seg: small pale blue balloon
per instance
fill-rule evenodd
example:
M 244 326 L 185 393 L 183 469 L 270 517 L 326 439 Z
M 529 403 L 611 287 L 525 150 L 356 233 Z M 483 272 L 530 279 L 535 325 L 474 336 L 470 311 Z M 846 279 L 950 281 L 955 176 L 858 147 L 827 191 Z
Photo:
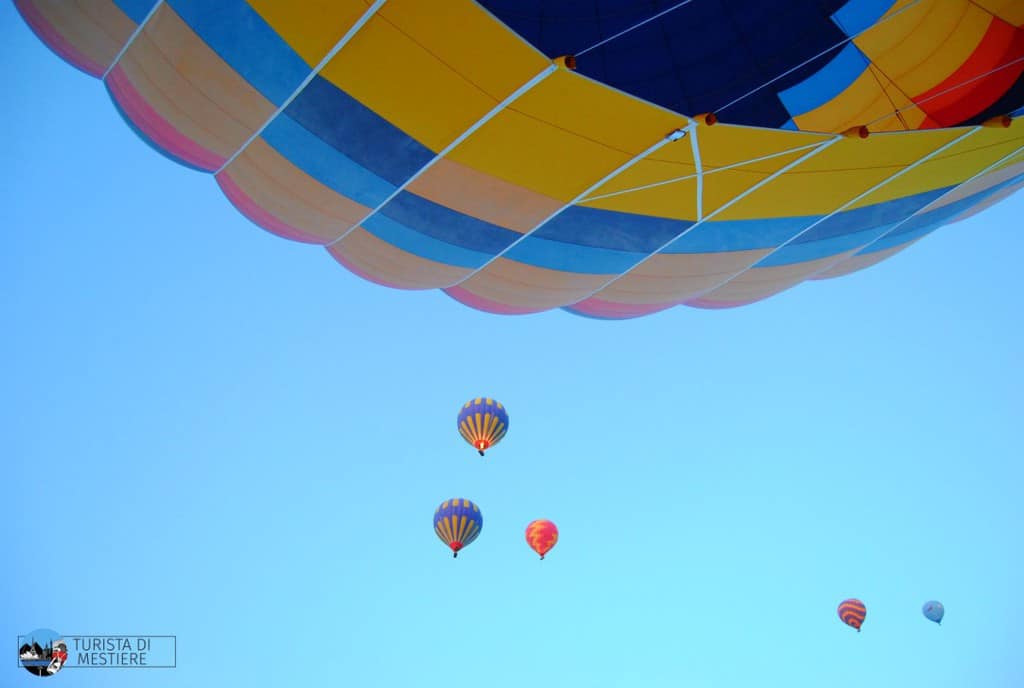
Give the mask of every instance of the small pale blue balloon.
M 944 607 L 941 602 L 935 601 L 928 601 L 923 605 L 922 612 L 926 618 L 938 624 L 940 624 L 944 615 Z

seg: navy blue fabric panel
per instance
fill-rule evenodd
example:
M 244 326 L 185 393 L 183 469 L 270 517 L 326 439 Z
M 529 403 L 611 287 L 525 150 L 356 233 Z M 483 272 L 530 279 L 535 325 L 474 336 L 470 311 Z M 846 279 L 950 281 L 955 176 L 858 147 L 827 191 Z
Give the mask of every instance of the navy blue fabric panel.
M 980 113 L 966 121 L 965 124 L 980 124 L 989 119 L 995 117 L 1013 113 L 1017 109 L 1024 105 L 1024 74 L 1022 74 L 1013 85 L 1000 99 Z
M 691 226 L 692 222 L 578 206 L 571 206 L 535 232 L 532 236 L 577 245 L 639 253 L 650 253 L 656 251 Z
M 577 67 L 580 72 L 609 85 L 688 115 L 717 110 L 723 122 L 775 127 L 781 127 L 791 118 L 776 93 L 803 81 L 830 61 L 841 48 L 836 48 L 722 112 L 722 106 L 843 41 L 847 36 L 831 17 L 847 0 L 696 0 L 579 57 Z M 480 0 L 483 6 L 550 57 L 577 53 L 676 4 L 679 0 Z
M 494 225 L 435 203 L 417 195 L 404 191 L 399 194 L 382 209 L 381 213 L 406 227 L 462 248 L 485 253 L 496 254 L 502 251 L 522 235 L 506 228 Z
M 288 116 L 350 159 L 396 186 L 400 186 L 435 156 L 430 150 L 318 75 L 302 91 L 286 109 Z

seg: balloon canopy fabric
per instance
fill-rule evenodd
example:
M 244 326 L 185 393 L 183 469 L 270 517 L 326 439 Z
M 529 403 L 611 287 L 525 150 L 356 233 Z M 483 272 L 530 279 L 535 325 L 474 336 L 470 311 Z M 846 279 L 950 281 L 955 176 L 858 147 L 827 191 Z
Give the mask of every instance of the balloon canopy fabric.
M 509 419 L 506 411 L 500 402 L 493 399 L 480 397 L 467 402 L 460 411 L 457 422 L 459 431 L 463 438 L 483 456 L 486 450 L 498 443 L 507 433 L 509 425 Z
M 922 610 L 923 615 L 929 620 L 941 625 L 941 622 L 944 616 L 944 607 L 941 602 L 935 601 L 929 601 L 924 604 Z
M 453 556 L 457 557 L 459 551 L 474 541 L 478 536 L 482 528 L 482 515 L 478 506 L 469 500 L 456 498 L 442 502 L 436 510 L 434 516 L 434 530 L 437 535 L 453 552 Z
M 851 598 L 843 601 L 838 608 L 838 614 L 840 619 L 846 624 L 854 628 L 859 632 L 866 617 L 866 607 L 860 600 Z
M 805 281 L 848 274 L 888 258 L 937 228 L 976 213 L 1024 185 L 1024 123 L 1008 116 L 1024 113 L 1024 4 L 1014 0 L 710 0 L 631 2 L 624 0 L 354 0 L 296 3 L 267 0 L 15 0 L 24 19 L 47 45 L 71 64 L 102 79 L 119 113 L 144 141 L 180 164 L 212 175 L 230 201 L 254 223 L 282 237 L 323 246 L 341 265 L 374 282 L 404 289 L 441 289 L 464 304 L 493 313 L 518 314 L 561 308 L 586 316 L 617 319 L 641 316 L 682 304 L 709 309 L 756 302 Z
M 526 540 L 531 548 L 540 555 L 540 559 L 543 560 L 546 554 L 554 547 L 558 540 L 558 529 L 554 523 L 545 519 L 541 519 L 530 522 L 527 527 L 525 532 Z

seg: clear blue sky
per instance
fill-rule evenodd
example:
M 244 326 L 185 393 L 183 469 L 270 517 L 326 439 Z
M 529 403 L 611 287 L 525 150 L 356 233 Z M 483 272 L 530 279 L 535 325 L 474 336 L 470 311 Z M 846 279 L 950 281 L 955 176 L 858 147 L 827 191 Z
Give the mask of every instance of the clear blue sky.
M 1021 459 L 1023 193 L 964 223 L 947 227 L 881 265 L 839 280 L 806 284 L 760 304 L 728 311 L 675 310 L 635 321 L 599 322 L 557 312 L 525 317 L 493 317 L 463 307 L 439 292 L 400 292 L 363 282 L 315 248 L 275 238 L 238 215 L 210 178 L 175 165 L 145 146 L 118 117 L 100 84 L 51 55 L 6 2 L 0 8 L 5 178 L 0 188 L 4 248 L 0 253 L 0 458 L 0 527 L 5 549 L 0 579 L 0 640 L 46 626 L 64 634 L 176 634 L 177 670 L 68 670 L 49 680 L 69 686 L 482 686 L 695 687 L 1024 686 L 1021 580 L 1024 470 Z M 510 434 L 483 460 L 457 435 L 459 405 L 481 393 L 497 397 L 511 413 Z M 474 499 L 484 512 L 483 534 L 455 561 L 431 531 L 434 508 L 453 495 Z M 522 530 L 535 517 L 555 520 L 562 539 L 543 563 L 527 548 Z M 866 601 L 869 616 L 860 635 L 838 622 L 836 605 L 851 595 Z M 13 659 L 0 663 L 0 685 L 38 685 Z M 931 598 L 947 605 L 942 628 L 926 621 L 919 610 Z M 54 529 L 44 542 L 21 534 L 41 522 Z

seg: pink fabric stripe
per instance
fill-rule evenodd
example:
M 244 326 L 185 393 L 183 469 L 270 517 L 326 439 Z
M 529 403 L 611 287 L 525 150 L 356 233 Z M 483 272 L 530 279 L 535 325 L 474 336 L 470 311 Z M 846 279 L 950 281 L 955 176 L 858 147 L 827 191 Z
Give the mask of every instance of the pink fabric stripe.
M 667 310 L 676 304 L 626 304 L 606 301 L 592 297 L 567 307 L 573 311 L 577 311 L 581 314 L 602 318 L 627 319 L 639 317 Z
M 742 301 L 718 301 L 710 299 L 699 298 L 683 302 L 684 305 L 706 309 L 722 309 L 733 308 L 751 304 L 769 297 L 765 297 Z
M 472 293 L 461 287 L 452 287 L 442 290 L 452 298 L 461 303 L 481 311 L 503 315 L 524 315 L 542 312 L 550 309 L 524 309 L 503 304 L 489 300 Z
M 109 74 L 106 81 L 109 90 L 124 112 L 140 130 L 146 134 L 154 143 L 172 155 L 206 171 L 215 171 L 225 162 L 225 158 L 203 147 L 177 130 L 149 105 L 134 87 L 119 64 Z
M 261 206 L 242 190 L 234 180 L 225 172 L 215 176 L 216 181 L 227 198 L 241 213 L 258 226 L 265 230 L 283 238 L 299 242 L 323 245 L 327 240 L 292 226 L 279 219 Z
M 410 288 L 388 282 L 370 274 L 354 265 L 342 255 L 340 247 L 337 245 L 325 247 L 327 251 L 338 263 L 357 276 L 370 282 L 380 285 L 396 289 L 411 290 Z
M 96 77 L 102 76 L 105 68 L 79 51 L 58 32 L 46 19 L 31 0 L 15 0 L 15 5 L 29 26 L 44 43 L 55 53 L 70 64 L 84 72 Z

